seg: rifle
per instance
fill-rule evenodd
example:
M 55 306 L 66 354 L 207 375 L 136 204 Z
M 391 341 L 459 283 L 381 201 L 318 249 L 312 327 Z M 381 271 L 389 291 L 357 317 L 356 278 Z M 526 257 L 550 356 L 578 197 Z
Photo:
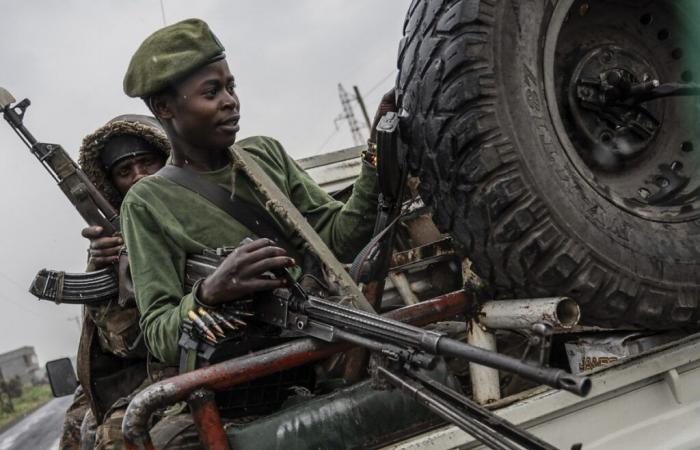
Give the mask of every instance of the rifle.
M 54 179 L 59 187 L 89 225 L 102 227 L 105 234 L 112 235 L 119 230 L 119 217 L 117 211 L 92 184 L 87 176 L 60 145 L 38 142 L 22 123 L 26 110 L 30 104 L 29 100 L 25 99 L 15 104 L 16 100 L 6 89 L 0 87 L 0 109 L 4 118 L 20 138 Z
M 102 227 L 106 235 L 111 235 L 119 231 L 119 217 L 117 211 L 92 183 L 84 172 L 60 145 L 38 142 L 23 124 L 23 119 L 30 102 L 27 98 L 15 104 L 16 100 L 6 89 L 0 87 L 0 109 L 4 118 L 23 142 L 30 150 L 57 183 L 59 187 L 89 225 Z M 67 274 L 63 272 L 43 269 L 37 275 L 30 288 L 30 292 L 41 299 L 49 299 L 55 302 L 86 304 L 99 303 L 115 297 L 118 293 L 117 277 L 113 268 L 109 268 L 87 274 Z

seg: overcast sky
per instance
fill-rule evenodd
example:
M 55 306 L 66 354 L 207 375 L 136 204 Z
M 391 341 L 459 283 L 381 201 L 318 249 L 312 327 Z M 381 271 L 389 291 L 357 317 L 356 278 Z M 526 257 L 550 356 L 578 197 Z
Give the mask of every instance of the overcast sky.
M 372 116 L 382 94 L 393 85 L 402 22 L 410 0 L 264 0 L 206 1 L 162 0 L 167 25 L 193 16 L 206 20 L 225 47 L 230 68 L 235 75 L 241 104 L 241 137 L 261 134 L 276 137 L 295 159 L 354 145 L 346 121 L 334 122 L 342 112 L 337 85 L 341 82 L 349 93 L 357 84 Z M 38 140 L 61 144 L 75 159 L 83 136 L 90 133 L 113 117 L 125 113 L 148 113 L 143 104 L 122 94 L 122 78 L 132 54 L 146 36 L 164 25 L 160 0 L 0 0 L 3 20 L 0 29 L 0 84 L 20 100 L 28 96 L 32 102 L 24 122 Z M 36 272 L 43 267 L 76 272 L 84 270 L 86 241 L 79 236 L 82 220 L 43 169 L 3 120 L 0 124 L 0 254 L 0 353 L 28 344 L 35 347 L 41 362 L 75 354 L 79 333 L 75 320 L 80 314 L 79 307 L 40 302 L 26 292 Z M 355 109 L 359 121 L 363 116 Z

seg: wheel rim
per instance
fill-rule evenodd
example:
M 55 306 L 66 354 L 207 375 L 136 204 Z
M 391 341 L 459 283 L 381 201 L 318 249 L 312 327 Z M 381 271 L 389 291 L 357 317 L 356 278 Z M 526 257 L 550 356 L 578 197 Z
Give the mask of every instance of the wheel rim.
M 627 212 L 646 219 L 663 222 L 682 222 L 700 217 L 700 142 L 697 124 L 700 119 L 698 96 L 669 97 L 645 100 L 659 83 L 691 83 L 697 65 L 688 56 L 700 54 L 700 47 L 679 18 L 679 11 L 669 2 L 649 2 L 644 6 L 628 1 L 559 1 L 553 12 L 545 39 L 544 68 L 545 95 L 557 137 L 569 159 L 581 176 L 598 194 Z

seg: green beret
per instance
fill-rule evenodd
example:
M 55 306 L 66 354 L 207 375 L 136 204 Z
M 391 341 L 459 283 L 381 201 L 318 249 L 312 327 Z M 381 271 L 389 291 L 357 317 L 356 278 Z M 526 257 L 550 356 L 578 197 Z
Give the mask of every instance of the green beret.
M 188 19 L 159 30 L 150 35 L 141 45 L 133 55 L 123 81 L 124 91 L 128 96 L 146 98 L 161 91 L 171 83 L 184 77 L 199 68 L 211 62 L 224 57 L 224 48 L 205 22 L 198 19 Z

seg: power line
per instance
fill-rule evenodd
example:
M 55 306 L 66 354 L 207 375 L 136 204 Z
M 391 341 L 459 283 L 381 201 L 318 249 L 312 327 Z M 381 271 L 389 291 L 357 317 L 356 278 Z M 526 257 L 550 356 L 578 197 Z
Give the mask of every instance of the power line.
M 11 278 L 6 274 L 2 272 L 0 272 L 0 276 L 6 280 L 8 281 L 19 289 L 24 292 L 25 290 L 25 288 L 21 286 L 18 282 Z
M 319 147 L 315 154 L 319 154 L 325 147 L 338 133 L 339 129 L 337 124 L 338 120 L 347 119 L 350 121 L 346 107 L 350 108 L 352 119 L 354 119 L 354 113 L 352 113 L 352 108 L 350 104 L 351 100 L 340 84 L 338 86 L 342 105 L 345 112 L 335 119 L 335 130 L 328 135 L 328 136 Z M 360 94 L 356 86 L 355 88 L 356 97 L 354 100 L 361 104 L 361 97 L 365 97 L 369 95 L 383 84 L 387 80 L 397 72 L 393 69 L 383 77 L 364 94 Z M 353 133 L 353 138 L 356 144 L 358 142 L 354 131 L 353 130 L 353 126 L 351 123 L 351 133 Z M 357 127 L 358 134 L 360 126 L 355 119 L 355 123 Z M 362 145 L 362 140 L 361 138 L 358 145 Z M 344 102 L 344 96 L 348 100 Z
M 18 301 L 5 296 L 4 294 L 0 294 L 0 299 L 7 301 L 14 304 L 25 311 L 30 313 L 38 317 L 46 317 L 46 316 L 35 311 L 29 308 L 22 303 Z M 28 294 L 23 287 L 19 285 L 16 281 L 9 277 L 4 273 L 0 272 L 0 276 L 12 284 L 16 287 L 25 295 Z
M 0 294 L 0 300 L 9 302 L 15 305 L 26 312 L 27 312 L 37 317 L 41 318 L 45 318 L 48 317 L 44 314 L 39 313 L 31 309 L 30 309 L 23 304 L 13 299 L 4 296 L 4 294 Z
M 372 92 L 378 88 L 390 77 L 396 73 L 396 71 L 392 70 L 371 88 L 366 92 L 362 95 L 365 97 L 369 96 Z
M 336 127 L 334 131 L 329 135 L 319 147 L 317 151 L 316 150 L 316 154 L 320 153 L 324 148 L 331 140 L 331 139 L 337 135 L 340 130 L 339 129 L 336 124 Z

